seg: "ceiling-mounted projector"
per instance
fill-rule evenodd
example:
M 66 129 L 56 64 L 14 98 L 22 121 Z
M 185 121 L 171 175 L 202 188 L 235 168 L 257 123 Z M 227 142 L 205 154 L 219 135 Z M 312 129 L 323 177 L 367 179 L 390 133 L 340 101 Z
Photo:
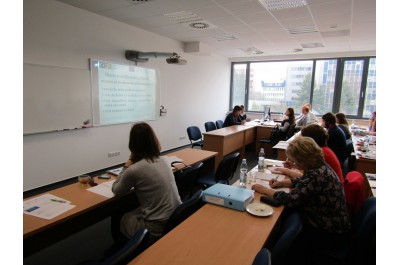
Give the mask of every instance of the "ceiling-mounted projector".
M 146 62 L 151 58 L 163 58 L 170 57 L 166 59 L 166 60 L 168 64 L 173 64 L 184 65 L 188 62 L 184 59 L 180 58 L 180 57 L 177 53 L 157 52 L 142 52 L 130 50 L 126 50 L 125 54 L 125 58 L 132 61 L 139 62 Z
M 173 64 L 184 65 L 188 62 L 184 59 L 178 57 L 180 56 L 176 57 L 167 58 L 166 61 L 169 64 Z

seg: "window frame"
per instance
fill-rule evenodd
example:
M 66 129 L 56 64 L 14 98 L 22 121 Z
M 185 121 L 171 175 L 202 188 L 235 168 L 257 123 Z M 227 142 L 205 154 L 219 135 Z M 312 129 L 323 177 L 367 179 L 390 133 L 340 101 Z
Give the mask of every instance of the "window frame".
M 246 65 L 246 79 L 244 97 L 245 101 L 243 105 L 248 106 L 250 75 L 251 63 L 260 63 L 283 62 L 312 61 L 313 61 L 312 65 L 311 84 L 309 99 L 303 102 L 310 102 L 311 106 L 313 97 L 316 67 L 317 61 L 326 60 L 336 60 L 337 64 L 335 78 L 334 95 L 331 112 L 335 113 L 339 112 L 342 89 L 342 83 L 343 79 L 344 67 L 346 61 L 359 60 L 363 60 L 363 65 L 362 78 L 360 86 L 360 95 L 358 101 L 358 108 L 357 115 L 345 115 L 350 119 L 368 119 L 363 117 L 363 113 L 365 100 L 367 89 L 367 80 L 369 72 L 370 59 L 374 58 L 376 61 L 376 56 L 366 56 L 362 57 L 351 57 L 329 58 L 302 59 L 288 60 L 278 60 L 256 61 L 241 61 L 231 63 L 231 74 L 229 108 L 233 109 L 233 86 L 234 66 L 239 64 Z M 245 110 L 250 113 L 262 113 L 258 111 L 251 111 Z

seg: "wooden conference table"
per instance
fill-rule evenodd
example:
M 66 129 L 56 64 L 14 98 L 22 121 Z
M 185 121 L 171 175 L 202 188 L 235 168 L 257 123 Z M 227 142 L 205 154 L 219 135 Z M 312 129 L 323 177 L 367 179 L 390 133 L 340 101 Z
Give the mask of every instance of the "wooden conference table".
M 258 141 L 260 139 L 269 137 L 271 131 L 275 123 L 273 122 L 267 124 L 261 125 L 257 122 L 248 122 L 243 125 L 236 125 L 223 128 L 203 133 L 203 150 L 213 151 L 218 153 L 215 159 L 215 170 L 223 158 L 223 157 L 236 151 L 239 151 L 242 158 L 245 154 L 245 149 L 246 145 L 253 144 L 256 140 L 256 152 L 258 152 L 260 148 Z M 272 153 L 272 147 L 264 147 L 268 149 L 265 150 L 267 155 Z
M 50 220 L 40 218 L 25 214 L 23 214 L 24 257 L 28 256 L 56 242 L 101 220 L 110 216 L 114 208 L 119 204 L 125 202 L 135 202 L 134 191 L 119 197 L 108 198 L 86 190 L 90 185 L 82 187 L 78 182 L 73 184 L 69 185 L 46 192 L 72 202 L 70 203 L 77 206 Z M 208 170 L 214 170 L 214 161 L 216 152 L 187 148 L 167 154 L 166 156 L 175 156 L 182 159 L 186 165 L 192 165 L 202 161 Z M 102 180 L 95 177 L 96 182 L 100 184 L 109 180 Z M 37 196 L 35 196 L 26 199 L 30 199 Z
M 253 216 L 246 212 L 239 211 L 211 204 L 206 204 L 196 212 L 166 235 L 134 259 L 129 264 L 142 265 L 150 265 L 154 264 L 161 265 L 180 265 L 184 264 L 199 265 L 229 265 L 234 264 L 251 265 L 255 256 L 262 247 L 276 236 L 276 224 L 279 220 L 284 207 L 272 207 L 274 212 L 270 217 L 259 217 Z M 259 202 L 260 194 L 256 192 L 254 202 Z M 246 188 L 250 189 L 252 185 L 248 184 Z M 234 185 L 238 185 L 237 181 Z

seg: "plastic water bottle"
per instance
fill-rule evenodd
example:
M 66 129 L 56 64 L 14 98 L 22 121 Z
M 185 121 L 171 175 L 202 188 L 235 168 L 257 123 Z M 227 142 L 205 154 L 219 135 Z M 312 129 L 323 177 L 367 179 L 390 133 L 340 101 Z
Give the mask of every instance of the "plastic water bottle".
M 353 129 L 355 128 L 355 120 L 354 119 L 352 120 L 351 129 Z
M 240 168 L 240 181 L 239 186 L 242 188 L 246 188 L 247 178 L 248 167 L 247 164 L 246 159 L 243 159 Z
M 264 150 L 265 149 L 261 148 L 259 153 L 258 160 L 258 170 L 259 172 L 263 172 L 264 170 L 264 163 L 265 155 Z

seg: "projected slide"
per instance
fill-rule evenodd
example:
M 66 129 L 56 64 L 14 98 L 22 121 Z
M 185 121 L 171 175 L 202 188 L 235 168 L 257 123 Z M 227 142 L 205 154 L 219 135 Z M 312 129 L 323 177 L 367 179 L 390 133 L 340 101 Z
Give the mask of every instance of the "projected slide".
M 159 109 L 159 98 L 158 71 L 154 69 L 144 68 L 131 65 L 125 65 L 111 62 L 95 60 L 91 60 L 92 99 L 93 111 L 93 125 L 103 125 L 123 123 L 129 123 L 139 121 L 156 120 Z

